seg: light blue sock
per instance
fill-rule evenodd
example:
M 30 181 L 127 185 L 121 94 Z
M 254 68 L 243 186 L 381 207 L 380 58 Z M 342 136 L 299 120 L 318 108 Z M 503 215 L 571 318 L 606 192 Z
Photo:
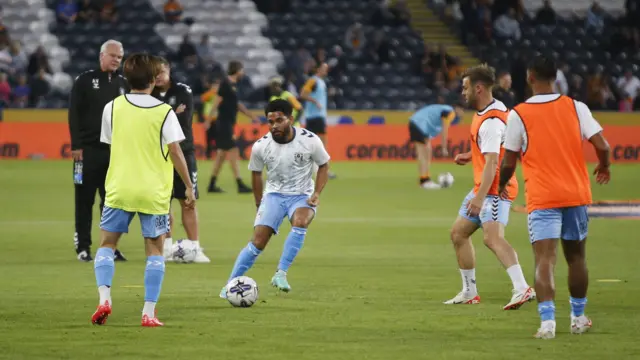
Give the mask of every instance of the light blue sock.
M 114 274 L 115 270 L 114 257 L 114 250 L 110 248 L 104 247 L 100 247 L 97 251 L 94 262 L 94 269 L 96 278 L 97 286 L 106 286 L 111 287 Z
M 570 303 L 572 311 L 572 315 L 576 317 L 583 315 L 584 315 L 584 310 L 587 302 L 587 298 L 576 298 L 570 297 Z
M 242 249 L 237 258 L 230 276 L 229 281 L 234 278 L 243 275 L 252 267 L 255 262 L 256 258 L 260 255 L 262 251 L 260 250 L 251 243 L 249 243 L 246 247 Z
M 164 257 L 156 255 L 147 257 L 147 264 L 145 270 L 144 287 L 145 285 L 145 302 L 157 302 L 159 298 L 160 293 L 165 271 L 165 264 Z
M 279 261 L 278 270 L 282 271 L 287 272 L 292 263 L 303 245 L 307 229 L 293 226 L 285 242 L 283 252 Z
M 541 321 L 554 320 L 555 320 L 555 305 L 553 301 L 546 301 L 538 303 L 538 310 L 541 320 Z

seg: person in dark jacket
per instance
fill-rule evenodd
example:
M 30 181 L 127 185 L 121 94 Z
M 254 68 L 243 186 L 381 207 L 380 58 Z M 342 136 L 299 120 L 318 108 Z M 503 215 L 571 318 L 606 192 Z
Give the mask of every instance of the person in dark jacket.
M 197 181 L 197 164 L 196 160 L 192 126 L 194 109 L 192 89 L 186 84 L 174 81 L 170 76 L 170 63 L 162 57 L 157 57 L 162 69 L 156 79 L 156 85 L 151 95 L 168 104 L 174 109 L 186 139 L 180 143 L 187 164 L 189 175 L 193 184 L 196 200 L 199 196 Z M 178 199 L 181 205 L 182 221 L 188 238 L 181 241 L 192 241 L 198 250 L 194 262 L 199 263 L 209 263 L 210 259 L 205 255 L 203 250 L 200 246 L 198 230 L 198 219 L 196 207 L 186 206 L 186 187 L 178 173 L 174 171 L 173 191 L 172 198 Z M 165 239 L 163 255 L 166 261 L 173 261 L 172 251 L 174 227 L 175 222 L 171 211 L 170 214 L 170 230 Z
M 123 76 L 117 72 L 123 57 L 123 46 L 119 41 L 109 40 L 100 47 L 100 67 L 80 74 L 75 80 L 71 93 L 68 114 L 71 143 L 71 152 L 74 163 L 75 207 L 75 232 L 74 241 L 78 260 L 88 262 L 93 260 L 91 253 L 91 232 L 93 209 L 97 190 L 101 196 L 100 209 L 102 213 L 105 197 L 105 183 L 109 162 L 110 153 L 109 146 L 100 142 L 101 127 L 103 111 L 106 104 L 128 91 L 128 85 Z M 126 259 L 119 250 L 115 251 L 115 260 L 125 261 Z

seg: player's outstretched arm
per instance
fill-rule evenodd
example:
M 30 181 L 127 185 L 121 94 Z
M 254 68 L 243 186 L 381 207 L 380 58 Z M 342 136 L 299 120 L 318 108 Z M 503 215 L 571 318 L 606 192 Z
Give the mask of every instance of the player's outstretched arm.
M 596 181 L 600 184 L 605 184 L 609 182 L 610 178 L 610 173 L 609 169 L 610 165 L 610 147 L 606 139 L 601 132 L 599 132 L 588 139 L 593 146 L 599 159 L 599 163 L 593 173 L 596 175 Z
M 173 164 L 181 179 L 185 185 L 187 198 L 186 204 L 192 208 L 195 203 L 195 195 L 193 189 L 193 187 L 184 155 L 179 145 L 179 141 L 178 141 L 168 144 L 170 157 Z
M 263 186 L 262 171 L 252 171 L 252 186 L 255 202 L 257 208 L 260 206 L 263 194 Z

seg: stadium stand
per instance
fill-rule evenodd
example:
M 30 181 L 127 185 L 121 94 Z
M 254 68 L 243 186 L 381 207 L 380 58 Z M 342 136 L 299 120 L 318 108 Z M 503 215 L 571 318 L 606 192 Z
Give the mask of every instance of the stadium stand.
M 321 1 L 311 0 L 291 2 L 291 12 L 284 13 L 268 14 L 269 26 L 263 33 L 270 38 L 276 49 L 281 50 L 288 63 L 287 72 L 297 72 L 295 82 L 298 86 L 304 81 L 300 77 L 304 75 L 308 69 L 300 70 L 290 62 L 302 53 L 309 52 L 315 55 L 320 48 L 327 50 L 326 59 L 340 62 L 340 70 L 330 72 L 329 83 L 338 91 L 329 104 L 329 108 L 356 109 L 410 109 L 419 107 L 422 103 L 434 101 L 436 96 L 427 85 L 424 79 L 412 70 L 413 63 L 423 50 L 422 39 L 406 24 L 383 24 L 379 21 L 372 20 L 379 5 L 376 0 L 350 1 Z M 351 27 L 354 32 L 362 31 L 363 38 L 369 43 L 353 50 L 346 43 L 347 32 Z
M 45 51 L 48 61 L 50 71 L 47 75 L 47 80 L 52 86 L 52 92 L 61 94 L 69 91 L 73 78 L 64 72 L 64 67 L 70 63 L 71 54 L 59 43 L 59 39 L 49 31 L 50 26 L 55 24 L 55 13 L 46 7 L 46 2 L 42 0 L 10 0 L 2 3 L 2 23 L 8 30 L 12 41 L 18 40 L 22 46 L 22 50 L 28 56 L 32 54 L 40 47 Z M 50 104 L 41 104 L 41 106 L 57 107 L 59 104 Z
M 253 86 L 262 86 L 266 84 L 269 78 L 277 74 L 277 66 L 284 61 L 281 53 L 273 49 L 270 40 L 261 35 L 261 29 L 268 24 L 265 15 L 256 10 L 256 5 L 252 0 L 224 1 L 184 0 L 180 2 L 184 9 L 182 18 L 194 23 L 190 26 L 183 22 L 174 24 L 162 23 L 155 24 L 155 31 L 163 38 L 170 49 L 177 52 L 186 34 L 196 41 L 201 41 L 203 35 L 208 35 L 208 41 L 213 49 L 213 57 L 216 62 L 224 67 L 232 60 L 239 60 L 243 62 L 246 74 L 250 77 Z M 163 12 L 166 0 L 151 0 L 154 7 L 159 13 Z
M 119 3 L 117 7 L 119 17 L 116 23 L 91 21 L 68 24 L 57 23 L 54 27 L 54 33 L 60 39 L 60 43 L 69 50 L 73 61 L 67 64 L 66 71 L 74 77 L 83 72 L 97 67 L 100 47 L 106 40 L 114 39 L 122 42 L 125 50 L 125 54 L 140 51 L 146 51 L 166 55 L 168 52 L 162 40 L 153 30 L 153 25 L 163 20 L 153 9 L 146 0 L 133 0 Z M 50 8 L 55 9 L 60 0 L 47 0 Z
M 540 0 L 525 1 L 523 6 L 511 7 L 508 1 L 497 1 L 490 7 L 479 2 L 453 1 L 446 5 L 443 1 L 430 0 L 427 5 L 444 20 L 449 20 L 451 31 L 456 31 L 470 48 L 474 55 L 500 70 L 510 71 L 514 79 L 514 89 L 518 102 L 527 97 L 524 69 L 526 59 L 537 52 L 554 57 L 562 66 L 562 92 L 581 100 L 588 101 L 592 81 L 603 79 L 603 88 L 610 89 L 612 99 L 603 101 L 597 100 L 589 105 L 596 109 L 618 110 L 621 101 L 627 101 L 621 90 L 620 80 L 625 73 L 629 72 L 640 77 L 640 54 L 635 46 L 616 46 L 616 36 L 630 24 L 638 24 L 638 19 L 631 19 L 631 15 L 625 13 L 625 0 L 609 0 L 600 3 L 597 17 L 603 22 L 601 27 L 589 25 L 587 21 L 594 2 L 590 0 L 556 0 L 550 3 L 550 7 L 541 12 L 544 1 Z M 500 36 L 495 25 L 501 17 L 507 17 L 515 24 L 513 36 Z M 457 21 L 452 21 L 447 15 L 453 7 L 458 7 L 463 16 Z M 487 20 L 478 21 L 480 12 Z M 513 9 L 513 16 L 507 15 Z M 635 94 L 629 94 L 635 99 Z

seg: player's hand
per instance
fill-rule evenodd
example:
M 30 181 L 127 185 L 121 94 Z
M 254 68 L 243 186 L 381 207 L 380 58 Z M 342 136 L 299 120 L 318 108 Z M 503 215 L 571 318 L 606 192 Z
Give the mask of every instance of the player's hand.
M 319 194 L 315 193 L 314 192 L 311 196 L 307 201 L 308 204 L 313 207 L 317 207 L 319 203 Z
M 72 150 L 71 153 L 73 160 L 78 161 L 82 161 L 83 159 L 83 151 L 82 149 L 78 149 L 76 150 Z
M 178 114 L 179 114 L 185 111 L 186 107 L 186 105 L 185 104 L 181 104 L 176 108 L 175 113 Z
M 441 152 L 443 157 L 448 157 L 449 154 L 445 144 L 443 144 L 440 146 Z
M 501 199 L 506 200 L 508 200 L 508 196 L 509 196 L 507 189 L 506 191 L 506 186 L 504 187 L 499 187 L 498 192 L 499 195 Z
M 477 197 L 475 197 L 468 203 L 467 208 L 467 212 L 468 216 L 472 217 L 476 217 L 479 216 L 480 212 L 481 212 L 484 200 Z
M 593 174 L 596 175 L 596 179 L 597 183 L 603 185 L 603 184 L 607 184 L 610 180 L 610 173 L 609 166 L 605 166 L 599 163 L 595 169 Z
M 459 154 L 455 156 L 454 160 L 456 164 L 461 165 L 465 165 L 471 161 L 471 153 L 469 152 L 467 153 Z
M 196 198 L 195 197 L 195 192 L 194 188 L 192 186 L 188 187 L 187 186 L 185 193 L 186 197 L 185 202 L 186 207 L 192 209 L 195 207 Z

